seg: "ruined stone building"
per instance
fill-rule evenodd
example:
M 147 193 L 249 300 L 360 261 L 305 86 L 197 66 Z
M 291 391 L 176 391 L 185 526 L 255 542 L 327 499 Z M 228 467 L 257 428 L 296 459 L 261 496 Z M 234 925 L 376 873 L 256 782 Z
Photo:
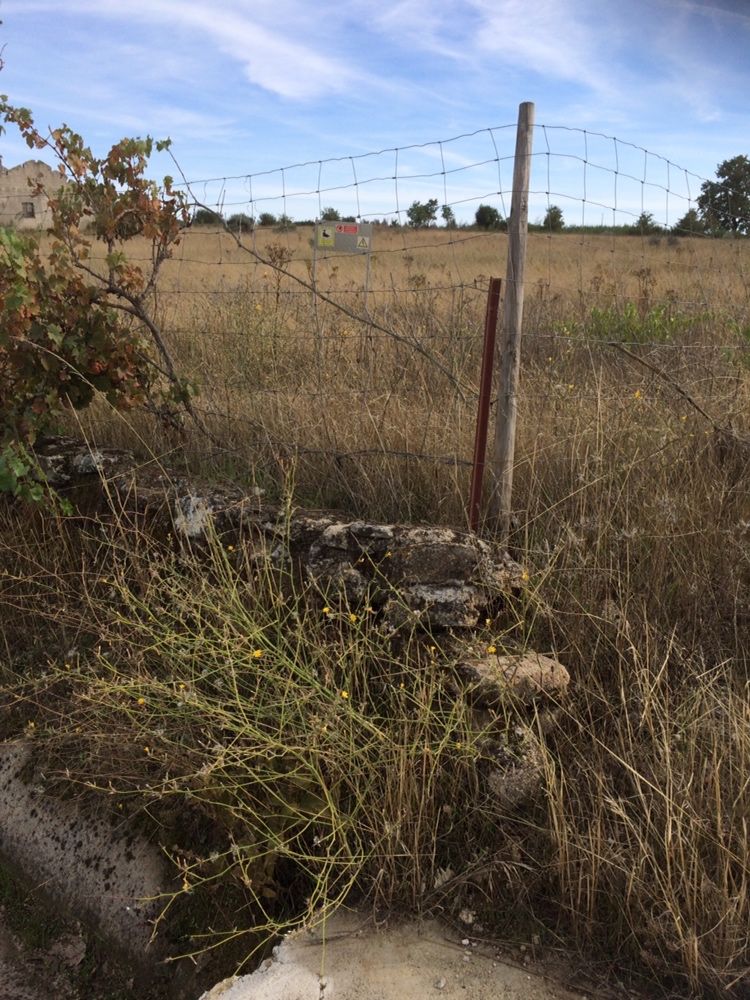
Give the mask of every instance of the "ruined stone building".
M 0 158 L 0 226 L 13 226 L 20 229 L 31 229 L 46 228 L 50 221 L 50 215 L 45 194 L 34 194 L 34 185 L 40 181 L 49 193 L 60 187 L 64 180 L 58 172 L 52 169 L 44 162 L 37 160 L 30 160 L 10 168 L 4 167 Z

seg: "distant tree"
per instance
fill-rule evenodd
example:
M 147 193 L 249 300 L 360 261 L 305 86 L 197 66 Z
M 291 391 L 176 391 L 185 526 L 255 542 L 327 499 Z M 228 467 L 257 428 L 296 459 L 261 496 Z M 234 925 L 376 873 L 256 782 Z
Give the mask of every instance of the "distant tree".
M 652 213 L 643 211 L 631 228 L 631 233 L 638 235 L 654 235 L 663 233 L 663 228 L 655 221 Z
M 443 205 L 441 209 L 441 215 L 445 223 L 446 228 L 453 229 L 457 228 L 457 223 L 454 212 L 451 206 L 447 205 Z
M 695 208 L 691 208 L 685 214 L 672 228 L 672 234 L 677 235 L 704 234 L 707 229 L 706 223 Z
M 701 215 L 709 231 L 730 232 L 737 234 L 750 234 L 750 159 L 743 154 L 721 162 L 716 169 L 718 181 L 705 181 L 701 187 L 701 193 L 697 200 Z
M 258 220 L 258 224 L 265 227 L 270 226 L 274 226 L 277 224 L 277 220 L 276 216 L 268 212 L 264 212 L 259 215 Z
M 237 233 L 248 232 L 253 230 L 255 223 L 253 217 L 243 213 L 236 213 L 228 218 L 226 224 L 230 230 Z
M 197 208 L 193 214 L 191 221 L 191 225 L 209 225 L 223 222 L 223 218 L 220 213 L 204 208 Z
M 325 207 L 321 214 L 321 221 L 328 222 L 337 222 L 341 220 L 340 213 L 334 207 Z
M 475 223 L 478 227 L 488 230 L 505 228 L 505 224 L 499 212 L 495 207 L 484 204 L 480 204 L 475 213 Z
M 278 218 L 276 227 L 276 231 L 282 232 L 294 229 L 295 224 L 292 218 L 286 214 L 281 214 Z
M 558 232 L 562 231 L 564 224 L 563 211 L 558 205 L 549 205 L 543 221 L 543 228 L 548 231 L 554 232 Z
M 426 227 L 434 224 L 436 219 L 438 206 L 438 200 L 434 198 L 424 203 L 415 200 L 406 212 L 409 225 L 416 228 Z

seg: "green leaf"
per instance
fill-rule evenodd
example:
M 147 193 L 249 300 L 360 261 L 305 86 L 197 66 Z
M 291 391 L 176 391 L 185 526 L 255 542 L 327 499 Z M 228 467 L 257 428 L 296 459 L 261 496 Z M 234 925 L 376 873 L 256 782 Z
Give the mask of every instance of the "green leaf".
M 18 455 L 11 454 L 7 460 L 7 466 L 16 479 L 20 479 L 27 475 L 31 468 L 32 467 Z
M 65 335 L 61 327 L 56 324 L 49 324 L 46 329 L 47 336 L 56 347 L 60 348 L 64 341 Z

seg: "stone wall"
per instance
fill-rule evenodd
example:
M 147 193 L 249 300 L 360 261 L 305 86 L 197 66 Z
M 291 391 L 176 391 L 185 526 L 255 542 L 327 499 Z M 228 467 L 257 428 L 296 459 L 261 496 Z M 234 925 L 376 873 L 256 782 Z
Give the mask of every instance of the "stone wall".
M 172 535 L 182 544 L 200 548 L 213 535 L 224 545 L 260 561 L 269 558 L 276 564 L 292 566 L 323 593 L 342 595 L 353 609 L 364 601 L 395 628 L 415 619 L 432 629 L 476 629 L 509 593 L 523 586 L 523 569 L 502 550 L 470 533 L 444 527 L 375 523 L 347 517 L 338 512 L 292 509 L 266 502 L 256 492 L 248 496 L 236 488 L 198 482 L 156 464 L 139 465 L 127 451 L 93 450 L 71 439 L 56 439 L 43 444 L 37 452 L 50 484 L 80 507 L 99 514 L 114 505 L 118 515 L 162 538 Z
M 48 192 L 53 192 L 64 183 L 62 176 L 40 160 L 30 160 L 11 168 L 7 169 L 0 166 L 0 226 L 12 226 L 19 229 L 46 229 L 51 221 L 46 195 L 34 193 L 33 183 L 41 182 Z
M 173 544 L 201 550 L 214 538 L 240 561 L 272 561 L 311 583 L 322 597 L 343 599 L 352 610 L 366 603 L 382 624 L 396 633 L 401 627 L 417 625 L 447 638 L 455 690 L 483 710 L 496 708 L 507 694 L 536 709 L 544 701 L 554 704 L 566 690 L 570 679 L 564 666 L 552 658 L 529 650 L 488 652 L 476 638 L 488 617 L 501 619 L 505 601 L 523 590 L 527 573 L 504 550 L 474 534 L 446 527 L 368 522 L 335 512 L 286 507 L 264 501 L 262 493 L 197 481 L 155 462 L 139 463 L 129 451 L 94 448 L 71 438 L 55 438 L 42 443 L 36 452 L 49 483 L 81 511 L 102 519 L 112 516 Z

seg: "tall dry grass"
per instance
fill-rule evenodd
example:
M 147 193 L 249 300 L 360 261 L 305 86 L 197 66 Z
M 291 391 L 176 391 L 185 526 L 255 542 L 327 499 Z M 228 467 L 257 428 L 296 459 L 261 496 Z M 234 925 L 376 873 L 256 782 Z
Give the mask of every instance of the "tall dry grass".
M 750 962 L 748 873 L 748 626 L 750 622 L 750 512 L 747 450 L 750 355 L 750 285 L 747 241 L 678 241 L 566 235 L 530 238 L 512 546 L 531 571 L 530 587 L 518 608 L 512 639 L 558 655 L 573 674 L 573 694 L 545 743 L 545 794 L 522 816 L 500 818 L 471 804 L 472 782 L 447 781 L 457 809 L 471 809 L 477 826 L 460 834 L 477 845 L 463 876 L 475 899 L 488 898 L 486 923 L 502 908 L 586 948 L 604 949 L 673 988 L 678 996 L 747 995 Z M 486 278 L 504 271 L 504 236 L 464 233 L 379 231 L 366 296 L 364 259 L 311 260 L 308 230 L 254 234 L 255 246 L 356 314 L 354 318 L 238 249 L 222 233 L 190 233 L 162 277 L 156 310 L 182 369 L 199 387 L 197 404 L 216 440 L 189 429 L 181 439 L 140 417 L 94 408 L 79 428 L 90 440 L 155 452 L 205 474 L 224 475 L 305 504 L 338 507 L 368 517 L 465 524 Z M 269 656 L 326 663 L 333 652 L 354 676 L 364 662 L 382 662 L 385 651 L 340 642 L 282 614 L 235 609 L 222 589 L 202 591 L 189 631 L 163 620 L 163 597 L 148 584 L 123 636 L 105 615 L 113 648 L 149 647 L 163 651 L 171 641 L 186 687 L 201 656 L 217 663 L 220 644 L 261 633 Z M 408 754 L 395 763 L 385 791 L 368 772 L 354 821 L 357 837 L 372 837 L 373 815 L 385 802 L 419 838 L 402 837 L 378 855 L 377 900 L 405 899 L 398 886 L 408 879 L 410 906 L 423 899 L 435 871 L 456 865 L 455 851 L 429 834 L 432 810 L 448 805 Z M 6 528 L 6 559 L 13 551 L 13 576 L 4 591 L 7 657 L 17 663 L 15 590 L 51 599 L 61 580 L 92 573 L 74 560 L 48 574 L 49 551 L 28 547 Z M 83 627 L 75 585 L 60 610 L 51 616 L 53 635 Z M 339 704 L 311 675 L 299 681 L 316 701 L 315 717 Z M 133 676 L 108 677 L 94 662 L 92 683 L 112 699 Z M 184 744 L 185 774 L 205 764 L 205 748 Z M 172 697 L 149 666 L 149 698 Z M 105 734 L 115 712 L 109 704 L 90 731 Z M 717 423 L 738 436 L 719 433 L 674 384 Z M 203 609 L 221 641 L 214 650 L 206 633 Z M 161 590 L 182 594 L 180 580 L 168 574 Z M 95 607 L 100 592 L 85 588 L 84 607 Z M 237 726 L 246 707 L 233 691 Z M 115 608 L 125 592 L 120 581 L 109 602 Z M 370 745 L 359 728 L 350 746 Z M 418 858 L 432 850 L 429 873 Z M 438 712 L 431 738 L 446 724 Z M 402 748 L 415 745 L 399 729 Z

